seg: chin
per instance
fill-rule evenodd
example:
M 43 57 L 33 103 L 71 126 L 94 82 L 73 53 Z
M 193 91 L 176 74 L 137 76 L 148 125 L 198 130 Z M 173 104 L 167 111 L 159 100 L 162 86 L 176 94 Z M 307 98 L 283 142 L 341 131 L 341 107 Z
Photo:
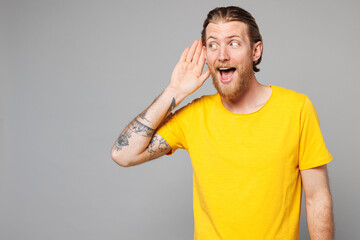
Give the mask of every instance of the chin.
M 246 89 L 248 88 L 250 80 L 250 78 L 246 79 L 234 79 L 234 81 L 228 84 L 223 84 L 217 77 L 213 77 L 213 84 L 215 88 L 219 94 L 222 98 L 230 100 L 235 99 Z

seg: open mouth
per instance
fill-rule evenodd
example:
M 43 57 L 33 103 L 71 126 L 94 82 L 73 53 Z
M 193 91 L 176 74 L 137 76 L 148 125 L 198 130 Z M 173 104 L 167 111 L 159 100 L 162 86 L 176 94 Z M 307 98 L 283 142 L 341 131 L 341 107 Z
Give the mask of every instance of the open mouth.
M 227 83 L 231 81 L 231 77 L 232 77 L 236 69 L 234 68 L 218 68 L 219 74 L 220 72 L 221 80 L 223 83 Z

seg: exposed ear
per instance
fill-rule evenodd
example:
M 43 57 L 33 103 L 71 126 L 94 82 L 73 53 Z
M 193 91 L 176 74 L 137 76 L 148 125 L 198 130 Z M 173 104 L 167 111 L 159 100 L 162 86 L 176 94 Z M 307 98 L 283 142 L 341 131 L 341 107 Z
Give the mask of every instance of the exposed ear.
M 205 57 L 205 60 L 207 60 L 207 58 L 206 47 L 204 45 L 203 47 L 205 54 L 204 53 Z
M 253 50 L 252 57 L 253 62 L 255 62 L 260 58 L 262 53 L 262 49 L 263 45 L 262 46 L 262 41 L 260 41 L 256 42 L 253 46 Z

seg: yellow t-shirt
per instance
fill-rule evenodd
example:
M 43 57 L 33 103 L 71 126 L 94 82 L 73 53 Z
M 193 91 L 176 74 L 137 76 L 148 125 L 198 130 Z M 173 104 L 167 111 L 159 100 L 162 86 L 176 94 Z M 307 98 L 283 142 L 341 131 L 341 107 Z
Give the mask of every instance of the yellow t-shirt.
M 223 106 L 219 94 L 204 96 L 196 100 L 175 112 L 172 118 L 157 131 L 168 143 L 172 148 L 171 154 L 178 148 L 186 149 L 190 156 L 193 168 L 193 199 L 194 221 L 194 239 L 199 240 L 237 240 L 241 239 L 250 240 L 273 240 L 277 239 L 294 240 L 299 238 L 299 229 L 301 198 L 301 176 L 299 170 L 308 169 L 328 163 L 333 159 L 325 144 L 320 129 L 318 117 L 314 107 L 306 95 L 277 86 L 270 85 L 272 89 L 272 95 L 265 105 L 257 111 L 249 114 L 236 114 L 229 111 Z

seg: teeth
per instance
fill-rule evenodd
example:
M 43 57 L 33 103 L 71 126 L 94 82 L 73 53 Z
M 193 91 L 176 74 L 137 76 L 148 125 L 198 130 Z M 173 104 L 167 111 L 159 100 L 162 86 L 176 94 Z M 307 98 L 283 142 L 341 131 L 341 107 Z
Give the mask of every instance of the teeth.
M 219 70 L 227 70 L 231 68 L 229 68 L 219 68 Z

